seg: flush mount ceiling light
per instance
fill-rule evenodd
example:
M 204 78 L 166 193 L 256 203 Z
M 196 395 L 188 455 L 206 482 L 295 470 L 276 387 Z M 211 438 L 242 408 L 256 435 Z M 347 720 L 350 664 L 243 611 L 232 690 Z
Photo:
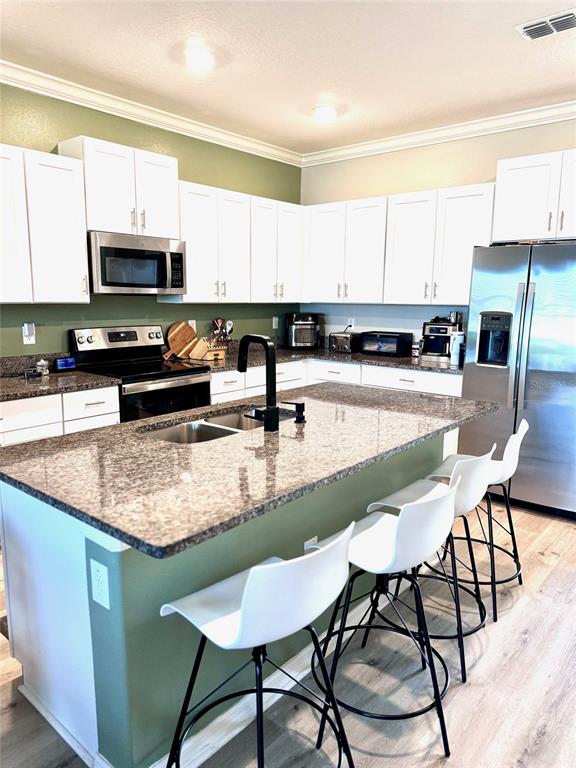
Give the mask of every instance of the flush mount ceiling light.
M 317 123 L 324 124 L 332 124 L 338 119 L 338 110 L 333 104 L 319 104 L 314 106 L 312 112 L 314 119 Z
M 571 9 L 564 12 L 548 17 L 535 20 L 514 27 L 525 39 L 534 40 L 557 33 L 576 28 L 576 9 Z
M 203 75 L 211 71 L 215 65 L 215 58 L 213 53 L 206 45 L 201 36 L 193 36 L 187 42 L 185 52 L 186 65 L 189 71 L 195 74 Z

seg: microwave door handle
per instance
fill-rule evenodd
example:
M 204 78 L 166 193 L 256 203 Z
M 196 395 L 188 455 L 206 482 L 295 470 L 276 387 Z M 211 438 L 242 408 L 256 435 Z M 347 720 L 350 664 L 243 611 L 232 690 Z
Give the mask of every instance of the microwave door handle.
M 520 371 L 518 391 L 518 410 L 524 410 L 527 404 L 525 398 L 526 381 L 528 364 L 528 360 L 530 337 L 534 304 L 535 292 L 535 283 L 529 283 L 527 297 L 524 324 L 522 332 L 522 341 L 520 351 Z
M 517 371 L 517 367 L 518 357 L 517 352 L 520 342 L 520 335 L 518 332 L 515 339 L 513 335 L 510 340 L 510 357 L 509 364 L 508 385 L 507 408 L 514 408 L 516 401 L 515 395 L 516 391 Z M 520 326 L 522 309 L 524 302 L 526 290 L 526 283 L 518 283 L 517 292 L 516 304 L 512 321 L 512 326 L 511 330 L 514 331 Z M 478 340 L 480 335 L 478 332 Z
M 166 288 L 171 290 L 172 286 L 172 271 L 171 266 L 172 262 L 171 257 L 171 253 L 169 250 L 166 254 Z

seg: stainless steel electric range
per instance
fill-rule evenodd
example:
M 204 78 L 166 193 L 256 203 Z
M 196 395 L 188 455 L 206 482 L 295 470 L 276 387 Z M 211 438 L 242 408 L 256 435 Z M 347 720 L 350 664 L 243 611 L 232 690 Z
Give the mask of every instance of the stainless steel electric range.
M 162 354 L 164 338 L 161 326 L 155 325 L 74 329 L 69 331 L 70 352 L 76 356 L 78 369 L 96 374 L 113 377 L 120 380 L 120 407 L 121 421 L 128 421 L 210 405 L 210 366 L 200 362 L 179 360 L 164 360 Z

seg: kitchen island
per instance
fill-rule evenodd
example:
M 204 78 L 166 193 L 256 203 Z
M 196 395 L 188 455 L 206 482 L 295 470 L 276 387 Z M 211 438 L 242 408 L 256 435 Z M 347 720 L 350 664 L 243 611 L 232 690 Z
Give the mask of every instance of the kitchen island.
M 244 409 L 259 399 L 209 407 L 5 449 L 0 460 L 6 576 L 12 649 L 25 670 L 23 691 L 89 765 L 134 768 L 162 765 L 198 638 L 196 630 L 176 617 L 159 619 L 161 604 L 203 587 L 273 555 L 291 557 L 301 554 L 308 538 L 327 536 L 364 514 L 367 503 L 428 473 L 442 458 L 442 435 L 497 409 L 492 403 L 347 385 L 323 384 L 282 393 L 283 400 L 306 402 L 306 424 L 283 419 L 276 434 L 258 428 L 191 445 L 166 442 L 153 433 L 160 428 Z M 223 653 L 212 647 L 198 684 L 200 696 L 238 666 L 241 652 Z M 306 639 L 296 636 L 274 646 L 274 656 L 280 662 L 297 657 Z M 200 741 L 182 764 L 197 765 L 211 753 Z

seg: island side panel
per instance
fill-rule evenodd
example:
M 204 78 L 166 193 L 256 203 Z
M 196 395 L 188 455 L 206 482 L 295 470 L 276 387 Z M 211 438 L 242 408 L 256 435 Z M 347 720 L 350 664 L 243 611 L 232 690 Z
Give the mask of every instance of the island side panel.
M 426 440 L 413 448 L 337 482 L 319 489 L 172 557 L 158 560 L 133 549 L 111 554 L 91 541 L 86 540 L 86 560 L 93 558 L 106 564 L 110 575 L 110 610 L 90 601 L 100 753 L 116 768 L 147 768 L 167 753 L 199 638 L 198 632 L 180 616 L 160 617 L 159 611 L 162 604 L 203 588 L 273 555 L 289 558 L 302 555 L 304 541 L 316 535 L 320 538 L 331 534 L 364 515 L 369 502 L 424 476 L 442 461 L 443 437 Z M 197 685 L 195 700 L 201 698 L 249 657 L 247 652 L 220 650 L 209 644 Z M 270 646 L 269 653 L 278 664 L 291 658 L 310 641 L 304 632 Z M 251 669 L 233 681 L 234 690 L 253 685 L 252 673 Z M 316 623 L 319 630 L 325 629 L 329 612 Z

